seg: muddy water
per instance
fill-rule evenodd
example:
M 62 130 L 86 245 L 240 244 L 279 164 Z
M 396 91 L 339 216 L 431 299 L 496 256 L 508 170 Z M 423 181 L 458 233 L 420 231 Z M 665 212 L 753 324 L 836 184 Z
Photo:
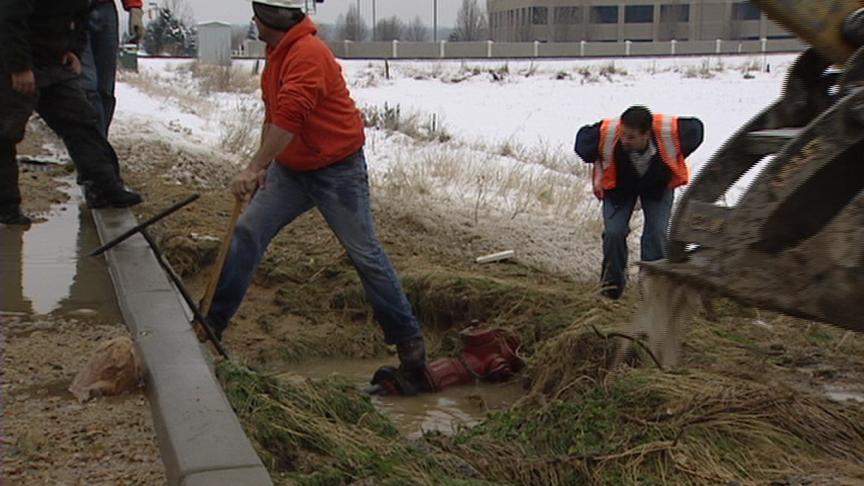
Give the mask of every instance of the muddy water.
M 524 393 L 517 382 L 501 384 L 485 383 L 455 387 L 438 394 L 425 394 L 413 397 L 373 397 L 372 400 L 376 407 L 390 418 L 403 434 L 415 437 L 425 431 L 438 431 L 450 434 L 460 426 L 469 426 L 478 423 L 487 411 L 505 408 L 515 402 Z M 336 375 L 344 377 L 357 384 L 358 388 L 366 386 L 374 373 L 380 366 L 396 364 L 395 358 L 374 360 L 314 360 L 287 366 L 287 371 L 279 377 L 290 381 L 305 378 L 320 379 Z
M 96 316 L 101 320 L 117 322 L 120 318 L 111 283 L 103 259 L 85 256 L 100 244 L 94 225 L 72 176 L 60 179 L 70 199 L 66 202 L 52 206 L 45 222 L 34 224 L 27 230 L 16 227 L 0 227 L 0 313 L 25 315 L 54 313 L 63 315 Z

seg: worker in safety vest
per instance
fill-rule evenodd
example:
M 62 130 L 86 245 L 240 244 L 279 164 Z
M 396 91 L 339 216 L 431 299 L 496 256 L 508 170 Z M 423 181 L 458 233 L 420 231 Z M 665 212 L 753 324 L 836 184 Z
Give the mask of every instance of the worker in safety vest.
M 644 212 L 644 227 L 641 239 L 641 261 L 652 261 L 664 258 L 666 237 L 674 196 L 674 188 L 688 184 L 691 172 L 685 159 L 702 144 L 704 129 L 700 119 L 654 114 L 645 106 L 631 106 L 618 118 L 610 118 L 581 128 L 576 137 L 575 151 L 585 162 L 594 164 L 592 182 L 594 195 L 602 202 L 604 224 L 602 273 L 603 295 L 612 299 L 620 298 L 626 283 L 626 272 L 628 257 L 627 241 L 630 220 L 638 199 Z

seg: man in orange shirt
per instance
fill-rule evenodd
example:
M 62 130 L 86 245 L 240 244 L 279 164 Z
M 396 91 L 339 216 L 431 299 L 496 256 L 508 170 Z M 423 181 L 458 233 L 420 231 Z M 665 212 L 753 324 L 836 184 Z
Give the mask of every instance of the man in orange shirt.
M 300 215 L 314 207 L 319 210 L 346 250 L 358 272 L 367 297 L 384 332 L 387 343 L 396 345 L 399 357 L 402 393 L 411 394 L 423 389 L 426 358 L 425 344 L 420 328 L 395 272 L 377 238 L 371 212 L 367 172 L 363 149 L 365 138 L 362 117 L 350 96 L 339 65 L 328 47 L 317 37 L 315 24 L 303 13 L 304 0 L 254 0 L 253 6 L 260 39 L 267 43 L 267 64 L 262 76 L 262 91 L 266 111 L 260 147 L 247 166 L 232 180 L 232 191 L 238 199 L 252 199 L 237 224 L 227 259 L 207 319 L 219 337 L 239 307 L 268 244 L 279 231 Z

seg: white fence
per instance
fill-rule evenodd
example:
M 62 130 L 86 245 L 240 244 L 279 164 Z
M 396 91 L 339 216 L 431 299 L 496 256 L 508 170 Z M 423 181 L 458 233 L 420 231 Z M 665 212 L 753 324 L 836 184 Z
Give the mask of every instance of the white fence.
M 752 54 L 803 51 L 807 46 L 796 39 L 769 39 L 738 41 L 719 40 L 704 41 L 634 42 L 587 42 L 563 43 L 531 42 L 527 43 L 513 42 L 399 42 L 355 42 L 347 41 L 327 42 L 337 57 L 349 59 L 455 59 L 478 58 L 559 58 L 606 57 L 685 55 L 735 54 Z

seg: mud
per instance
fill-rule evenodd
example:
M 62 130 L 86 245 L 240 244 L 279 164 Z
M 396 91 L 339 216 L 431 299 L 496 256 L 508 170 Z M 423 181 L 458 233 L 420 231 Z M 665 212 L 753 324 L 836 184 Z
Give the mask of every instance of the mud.
M 734 480 L 757 482 L 861 478 L 860 450 L 847 433 L 858 430 L 843 417 L 859 417 L 862 411 L 851 384 L 864 382 L 864 338 L 831 327 L 755 310 L 721 300 L 710 314 L 703 311 L 675 327 L 682 371 L 670 374 L 626 367 L 609 374 L 604 365 L 611 349 L 602 335 L 625 331 L 639 307 L 634 285 L 622 301 L 611 303 L 596 297 L 598 227 L 562 224 L 552 232 L 542 229 L 546 221 L 517 224 L 420 199 L 406 201 L 384 191 L 373 191 L 378 233 L 424 323 L 432 359 L 458 350 L 457 332 L 475 320 L 514 330 L 522 337 L 532 395 L 510 409 L 509 398 L 498 404 L 471 387 L 445 395 L 377 405 L 402 425 L 403 436 L 415 434 L 418 429 L 452 430 L 448 423 L 480 424 L 449 442 L 432 433 L 415 440 L 411 454 L 390 456 L 380 452 L 404 439 L 375 437 L 370 431 L 354 430 L 343 438 L 331 415 L 316 416 L 303 408 L 302 396 L 292 403 L 290 419 L 308 419 L 326 447 L 307 451 L 295 428 L 267 428 L 268 413 L 245 424 L 274 473 L 299 473 L 329 483 L 382 484 L 406 464 L 417 464 L 442 448 L 460 453 L 458 477 L 524 484 L 619 483 L 642 481 L 724 484 Z M 236 361 L 298 377 L 318 379 L 341 367 L 352 382 L 350 400 L 357 403 L 356 388 L 378 364 L 395 362 L 392 348 L 385 345 L 349 261 L 318 213 L 309 212 L 276 237 L 225 340 Z M 232 201 L 224 187 L 237 161 L 182 142 L 169 146 L 146 126 L 128 126 L 118 131 L 117 144 L 129 185 L 141 191 L 147 200 L 134 211 L 143 218 L 196 191 L 202 200 L 153 227 L 152 232 L 195 296 L 202 295 Z M 59 393 L 63 377 L 51 377 L 45 382 L 25 383 L 15 392 L 25 396 Z M 518 250 L 515 261 L 485 266 L 474 265 L 475 256 L 511 248 Z M 748 419 L 768 404 L 773 422 L 753 434 Z M 130 426 L 145 435 L 145 422 L 122 423 L 121 419 L 102 413 L 128 434 Z M 45 343 L 42 320 L 20 333 L 21 343 L 33 333 Z M 557 265 L 560 247 L 566 247 L 580 256 Z M 108 446 L 132 455 L 138 444 L 115 442 Z M 19 432 L 47 420 L 31 416 L 18 425 Z M 135 471 L 146 485 L 155 461 Z M 271 438 L 280 435 L 301 445 L 290 450 Z M 51 441 L 34 440 L 43 447 L 70 443 L 66 437 Z M 484 412 L 501 406 L 506 412 L 485 418 Z M 796 442 L 807 436 L 823 450 Z M 118 466 L 100 471 L 106 474 L 124 474 Z M 352 450 L 348 460 L 332 451 Z M 83 360 L 87 354 L 79 347 L 75 358 Z M 709 424 L 696 431 L 690 422 Z M 693 471 L 701 463 L 717 466 Z M 82 332 L 89 344 L 96 337 Z M 493 396 L 509 394 L 493 388 Z
M 114 338 L 128 336 L 114 298 L 114 293 L 103 261 L 82 256 L 98 245 L 98 238 L 70 171 L 64 166 L 23 164 L 20 171 L 24 211 L 39 217 L 29 230 L 18 228 L 0 228 L 0 269 L 2 273 L 0 308 L 0 338 L 3 423 L 1 447 L 3 460 L 0 483 L 12 485 L 155 485 L 164 484 L 164 469 L 159 454 L 148 403 L 141 391 L 110 398 L 101 398 L 80 404 L 67 388 L 99 344 Z M 36 125 L 18 149 L 23 156 L 58 159 L 58 141 Z
M 399 201 L 378 198 L 374 209 L 380 237 L 424 326 L 432 358 L 447 355 L 458 349 L 457 332 L 474 320 L 515 330 L 523 340 L 532 395 L 521 402 L 519 423 L 543 437 L 554 436 L 581 417 L 580 406 L 606 408 L 621 400 L 623 408 L 640 407 L 616 396 L 608 381 L 618 376 L 602 372 L 609 350 L 580 340 L 568 346 L 566 330 L 575 323 L 590 322 L 600 333 L 627 332 L 640 302 L 635 284 L 622 301 L 610 302 L 598 298 L 594 281 L 564 278 L 554 270 L 526 265 L 518 261 L 485 266 L 472 264 L 483 242 L 469 231 L 457 231 L 420 207 L 411 215 Z M 396 361 L 392 349 L 385 345 L 349 261 L 318 213 L 309 212 L 274 239 L 241 308 L 226 335 L 226 344 L 237 360 L 271 372 L 296 374 L 306 366 L 338 367 L 341 359 L 364 359 L 376 363 Z M 864 367 L 864 338 L 838 329 L 745 307 L 720 299 L 709 313 L 700 308 L 687 322 L 676 325 L 682 373 L 704 373 L 732 388 L 758 391 L 769 401 L 791 389 L 821 406 L 836 410 L 824 393 L 824 385 L 859 381 Z M 153 230 L 161 241 L 187 239 L 178 252 L 168 251 L 169 258 L 187 269 L 187 282 L 194 295 L 202 294 L 216 245 L 232 207 L 229 195 L 201 186 L 177 184 L 133 174 L 132 179 L 146 192 L 149 202 L 137 210 L 143 218 L 172 201 L 192 191 L 202 191 L 202 200 Z M 538 463 L 549 458 L 522 455 L 511 464 L 488 464 L 488 478 L 525 473 L 512 482 L 532 485 L 541 477 L 567 484 L 565 471 Z M 777 473 L 756 471 L 736 475 L 725 468 L 711 478 L 744 478 L 779 479 L 798 470 L 792 466 Z M 480 430 L 514 427 L 511 413 L 481 420 Z M 304 462 L 304 454 L 291 453 L 289 470 L 315 471 L 321 458 Z M 662 383 L 689 399 L 686 379 L 677 386 L 673 375 Z M 787 460 L 805 460 L 824 469 L 824 454 L 792 459 L 787 450 Z M 620 422 L 586 421 L 591 429 L 618 428 Z M 842 463 L 845 472 L 839 483 L 859 473 L 852 463 Z M 460 415 L 446 410 L 453 404 L 432 402 L 445 413 L 444 422 Z M 263 433 L 259 422 L 246 423 L 249 434 Z M 383 404 L 378 406 L 398 423 L 404 419 Z M 548 422 L 549 415 L 563 407 L 560 423 Z M 700 442 L 698 447 L 722 447 L 722 440 Z M 616 482 L 601 471 L 586 477 Z M 601 400 L 584 402 L 585 395 L 602 394 Z M 626 370 L 623 376 L 628 383 L 640 383 L 640 374 L 629 380 Z M 838 405 L 856 412 L 857 401 Z M 279 446 L 267 450 L 283 461 Z M 418 426 L 409 424 L 401 427 L 408 434 Z M 653 422 L 653 414 L 634 418 Z M 455 439 L 472 441 L 470 432 Z M 504 441 L 494 447 L 520 446 Z M 611 456 L 628 449 L 608 449 Z M 627 478 L 641 477 L 635 468 Z M 806 478 L 822 477 L 818 469 Z M 697 476 L 675 476 L 684 482 Z M 669 408 L 687 405 L 669 402 Z M 537 409 L 536 416 L 524 411 Z M 575 440 L 562 436 L 562 442 Z
M 3 473 L 9 485 L 81 485 L 104 484 L 129 485 L 156 485 L 164 483 L 164 468 L 160 459 L 148 403 L 142 392 L 79 403 L 67 388 L 99 343 L 127 334 L 120 323 L 107 324 L 97 319 L 63 317 L 56 315 L 25 317 L 2 316 L 5 341 L 3 361 L 4 434 L 3 453 Z

